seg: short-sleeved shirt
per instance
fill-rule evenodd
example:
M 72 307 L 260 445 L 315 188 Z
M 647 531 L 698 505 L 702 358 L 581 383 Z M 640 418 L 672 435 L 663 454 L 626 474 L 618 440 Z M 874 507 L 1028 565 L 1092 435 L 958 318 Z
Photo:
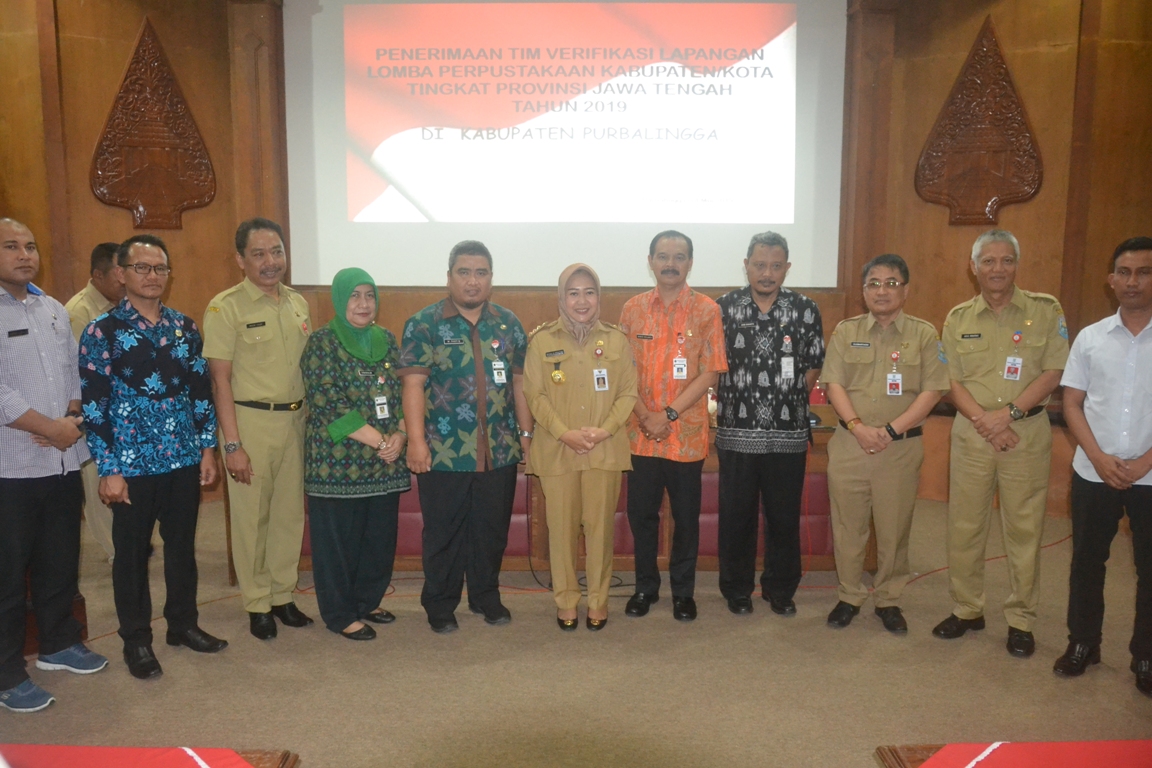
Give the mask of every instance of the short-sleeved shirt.
M 981 294 L 953 308 L 945 321 L 942 338 L 951 380 L 963 385 L 984 410 L 997 410 L 1012 402 L 1044 371 L 1063 369 L 1069 353 L 1068 332 L 1062 308 L 1056 298 L 1051 295 L 1026 291 L 1016 287 L 1011 301 L 996 315 Z M 1009 357 L 1021 359 L 1018 378 L 1005 378 Z M 1019 333 L 1019 341 L 1013 339 Z
M 522 458 L 513 392 L 513 375 L 522 375 L 528 339 L 518 318 L 508 309 L 486 302 L 475 325 L 462 316 L 452 301 L 446 298 L 417 312 L 405 323 L 398 373 L 425 375 L 425 435 L 432 455 L 432 470 L 468 472 L 486 471 L 516 464 Z
M 1152 450 L 1152 321 L 1135 336 L 1125 327 L 1118 313 L 1083 329 L 1073 343 L 1061 384 L 1086 392 L 1083 408 L 1089 427 L 1100 448 L 1105 454 L 1131 460 Z M 1083 478 L 1092 482 L 1103 482 L 1082 448 L 1077 446 L 1072 467 Z M 1152 472 L 1136 481 L 1135 485 L 1152 486 Z
M 291 403 L 303 399 L 305 392 L 299 362 L 311 327 L 307 302 L 296 290 L 279 284 L 280 301 L 275 300 L 246 278 L 241 283 L 218 294 L 209 304 L 204 315 L 204 356 L 209 359 L 227 360 L 232 362 L 231 381 L 234 400 L 273 403 Z
M 648 411 L 662 411 L 694 380 L 707 372 L 725 372 L 728 367 L 724 349 L 720 310 L 715 301 L 685 285 L 670 304 L 664 304 L 657 289 L 633 297 L 627 301 L 622 311 L 620 328 L 629 338 L 637 369 L 638 397 Z M 709 440 L 709 421 L 706 398 L 702 397 L 673 421 L 670 435 L 658 442 L 648 438 L 641 432 L 638 417 L 632 414 L 629 424 L 630 451 L 635 455 L 663 458 L 683 462 L 700 461 L 707 457 Z M 687 362 L 687 375 L 684 380 L 672 377 L 675 358 L 684 358 Z
M 822 383 L 844 386 L 856 414 L 867 426 L 879 427 L 889 423 L 907 410 L 919 394 L 926 391 L 947 392 L 950 388 L 947 363 L 934 327 L 928 322 L 901 312 L 885 329 L 870 312 L 840 322 L 831 336 L 821 376 Z M 900 375 L 898 387 L 890 387 L 889 376 L 892 372 Z
M 750 286 L 723 295 L 718 301 L 723 315 L 724 336 L 728 359 L 728 372 L 719 376 L 716 447 L 743 453 L 801 453 L 807 450 L 810 429 L 806 372 L 822 368 L 825 353 L 821 316 L 816 302 L 801 294 L 782 287 L 768 313 L 762 313 L 753 299 Z M 791 357 L 794 376 L 785 379 L 783 359 Z
M 89 281 L 85 288 L 76 294 L 66 303 L 65 308 L 68 313 L 73 335 L 78 342 L 82 333 L 90 322 L 109 311 L 114 305 Z

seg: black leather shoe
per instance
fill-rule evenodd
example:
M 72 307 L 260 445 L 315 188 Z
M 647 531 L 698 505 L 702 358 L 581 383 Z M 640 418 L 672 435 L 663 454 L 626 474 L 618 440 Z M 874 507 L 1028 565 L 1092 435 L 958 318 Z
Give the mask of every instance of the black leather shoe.
M 1082 675 L 1086 670 L 1088 665 L 1100 663 L 1101 659 L 1099 645 L 1093 646 L 1075 642 L 1069 642 L 1065 653 L 1055 661 L 1053 669 L 1056 674 L 1065 677 L 1074 677 Z
M 167 631 L 166 643 L 171 646 L 183 646 L 200 653 L 217 653 L 228 646 L 228 641 L 212 636 L 198 627 L 194 627 L 182 632 Z
M 837 628 L 843 628 L 848 626 L 859 612 L 860 608 L 843 601 L 839 601 L 829 614 L 827 620 L 827 625 Z
M 1152 661 L 1146 660 L 1137 661 L 1133 659 L 1130 666 L 1131 671 L 1135 673 L 1135 681 L 1137 689 L 1145 695 L 1152 696 Z
M 1034 637 L 1032 632 L 1009 627 L 1006 646 L 1009 654 L 1018 657 L 1030 657 L 1035 652 L 1035 644 Z
M 652 594 L 637 592 L 628 600 L 625 609 L 625 615 L 632 617 L 643 617 L 648 613 L 651 605 L 659 601 L 659 594 Z
M 747 615 L 753 613 L 753 605 L 750 597 L 744 596 L 732 597 L 727 599 L 727 604 L 730 612 L 737 615 Z
M 942 639 L 954 639 L 960 637 L 970 630 L 983 630 L 985 626 L 985 620 L 982 616 L 975 619 L 962 619 L 952 614 L 933 628 L 932 634 Z
M 375 631 L 372 627 L 365 624 L 360 629 L 353 631 L 342 631 L 338 634 L 348 639 L 356 641 L 365 641 L 375 639 L 377 635 Z
M 557 624 L 562 631 L 569 632 L 575 631 L 579 625 L 579 620 L 578 616 L 568 619 L 561 618 L 557 615 Z
M 697 607 L 693 597 L 677 597 L 673 596 L 673 618 L 678 621 L 687 622 L 691 622 L 697 618 Z
M 900 608 L 896 606 L 890 606 L 882 608 L 878 607 L 875 610 L 876 615 L 880 617 L 884 627 L 887 631 L 898 634 L 903 634 L 908 632 L 908 626 Z
M 277 637 L 277 626 L 271 612 L 265 613 L 249 612 L 250 622 L 250 633 L 258 639 L 263 640 L 271 639 Z
M 500 603 L 493 607 L 486 609 L 470 604 L 469 609 L 474 614 L 483 616 L 486 624 L 493 626 L 499 626 L 509 624 L 512 619 L 510 611 Z
M 608 621 L 607 617 L 600 619 L 595 619 L 587 615 L 586 620 L 586 626 L 589 631 L 599 631 L 607 625 Z
M 162 669 L 152 650 L 151 646 L 126 646 L 123 651 L 124 659 L 132 676 L 142 680 L 159 677 L 163 674 Z
M 395 621 L 396 619 L 395 615 L 386 610 L 380 609 L 369 613 L 362 618 L 362 620 L 378 624 L 389 624 Z
M 456 619 L 454 615 L 450 615 L 446 617 L 437 617 L 435 618 L 429 617 L 429 623 L 432 631 L 438 634 L 446 634 L 457 631 L 459 627 Z
M 272 606 L 271 613 L 286 626 L 297 628 L 307 626 L 314 623 L 313 619 L 307 616 L 300 611 L 293 601 L 279 606 Z
M 769 602 L 771 610 L 778 615 L 788 616 L 792 616 L 796 614 L 796 606 L 794 600 L 790 598 L 781 599 L 770 596 L 765 599 Z

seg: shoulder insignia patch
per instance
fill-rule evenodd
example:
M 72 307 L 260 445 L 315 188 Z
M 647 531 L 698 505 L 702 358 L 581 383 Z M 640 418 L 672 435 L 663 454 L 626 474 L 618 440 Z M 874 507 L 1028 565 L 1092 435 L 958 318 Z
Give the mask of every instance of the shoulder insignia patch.
M 940 362 L 947 365 L 948 361 L 944 349 L 942 342 L 938 339 L 937 341 L 938 353 L 937 357 Z
M 1061 313 L 1058 318 L 1058 331 L 1061 337 L 1067 340 L 1069 337 L 1069 333 L 1064 314 Z
M 220 308 L 216 306 L 209 306 L 208 308 L 207 306 L 207 311 L 212 312 L 220 312 Z

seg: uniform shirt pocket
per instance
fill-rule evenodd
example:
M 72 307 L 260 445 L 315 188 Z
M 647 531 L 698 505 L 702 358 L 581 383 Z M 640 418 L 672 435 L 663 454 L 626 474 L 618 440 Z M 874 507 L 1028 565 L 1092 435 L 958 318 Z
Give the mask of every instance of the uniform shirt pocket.
M 272 362 L 275 357 L 275 346 L 273 342 L 273 330 L 271 326 L 264 324 L 257 327 L 246 327 L 241 329 L 239 335 L 244 344 L 243 353 L 238 348 L 237 353 L 243 354 L 246 360 L 251 360 L 258 364 Z
M 871 381 L 875 365 L 876 351 L 873 346 L 861 347 L 850 346 L 845 350 L 844 355 L 845 388 L 851 390 L 865 389 Z
M 989 342 L 983 338 L 963 338 L 963 334 L 958 333 L 955 348 L 960 361 L 962 371 L 965 378 L 970 378 L 982 375 L 990 369 L 989 351 Z

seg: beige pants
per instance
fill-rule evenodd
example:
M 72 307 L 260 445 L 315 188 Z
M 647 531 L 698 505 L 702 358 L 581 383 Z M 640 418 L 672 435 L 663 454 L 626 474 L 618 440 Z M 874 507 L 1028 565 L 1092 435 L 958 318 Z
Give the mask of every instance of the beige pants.
M 877 570 L 873 583 L 876 607 L 897 606 L 909 577 L 908 544 L 924 450 L 922 438 L 916 437 L 894 442 L 878 454 L 870 455 L 863 450 L 848 430 L 838 427 L 828 446 L 828 476 L 835 561 L 839 583 L 838 599 L 858 607 L 866 601 L 868 592 L 862 581 L 865 553 L 870 533 L 869 522 L 874 522 L 877 545 Z
M 585 541 L 586 556 L 585 569 L 587 580 L 589 610 L 600 611 L 606 608 L 613 566 L 614 514 L 618 504 L 622 475 L 621 471 L 589 469 L 539 478 L 546 500 L 546 517 L 549 530 L 550 566 L 555 601 L 558 608 L 566 611 L 575 609 L 582 595 L 577 575 L 578 544 L 582 527 Z
M 268 612 L 273 605 L 282 605 L 293 601 L 292 593 L 297 585 L 304 521 L 303 474 L 303 446 L 305 417 L 303 412 L 269 412 L 236 406 L 239 435 L 252 464 L 254 476 L 250 485 L 240 484 L 228 477 L 233 560 L 245 608 L 249 612 Z
M 983 616 L 985 605 L 984 574 L 985 552 L 991 518 L 994 493 L 999 490 L 1003 544 L 1007 559 L 1010 593 L 1004 604 L 1004 615 L 1010 627 L 1031 632 L 1036 617 L 1039 592 L 1040 549 L 1050 472 L 1051 430 L 1047 413 L 1013 423 L 1011 428 L 1020 436 L 1020 443 L 1010 452 L 998 452 L 980 436 L 967 418 L 957 415 L 952 428 L 947 543 L 951 595 L 955 603 L 954 614 L 963 620 Z
M 107 555 L 109 560 L 113 560 L 115 552 L 112 537 L 112 510 L 99 499 L 99 476 L 95 461 L 90 460 L 82 465 L 81 471 L 85 497 L 84 514 L 87 524 L 92 535 Z

